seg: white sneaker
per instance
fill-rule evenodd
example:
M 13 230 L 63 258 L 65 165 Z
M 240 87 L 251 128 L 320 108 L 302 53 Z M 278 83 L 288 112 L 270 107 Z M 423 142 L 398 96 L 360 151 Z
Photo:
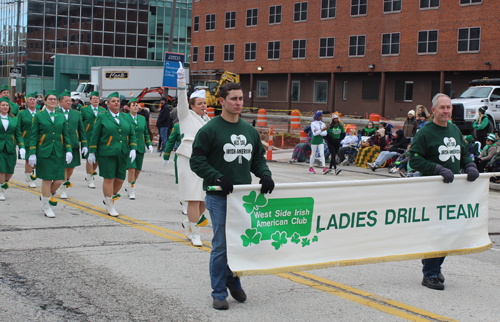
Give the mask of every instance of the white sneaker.
M 5 190 L 2 188 L 0 188 L 0 201 L 4 201 L 6 200 L 5 195 Z
M 338 168 L 334 168 L 336 169 L 333 171 L 335 171 L 335 175 L 338 175 L 342 170 Z
M 192 235 L 191 241 L 194 246 L 199 247 L 203 246 L 201 239 L 200 233 L 199 232 L 199 228 L 196 223 L 189 222 L 189 225 L 191 229 Z
M 55 218 L 55 214 L 53 212 L 51 207 L 49 203 L 49 198 L 42 196 L 40 198 L 42 206 L 42 210 L 47 218 Z
M 185 234 L 187 239 L 190 240 L 192 239 L 192 234 L 189 219 L 187 218 L 182 222 L 182 226 L 185 230 Z
M 26 182 L 27 182 L 30 188 L 36 188 L 36 184 L 34 180 L 31 179 L 31 173 L 25 173 L 26 178 Z
M 128 195 L 129 199 L 134 200 L 135 198 L 135 187 L 129 187 L 128 190 Z
M 119 213 L 115 210 L 113 200 L 112 202 L 111 197 L 105 197 L 104 203 L 105 203 L 108 215 L 115 217 L 119 216 Z
M 345 160 L 341 162 L 341 164 L 342 166 L 346 166 L 348 161 L 349 160 Z
M 86 179 L 87 183 L 89 188 L 93 189 L 96 188 L 94 181 L 94 176 L 91 174 L 87 174 Z
M 67 186 L 63 185 L 62 184 L 59 191 L 60 195 L 60 198 L 63 199 L 67 199 Z
M 182 205 L 182 213 L 185 215 L 187 215 L 187 212 L 188 202 L 186 201 L 182 202 L 179 203 Z

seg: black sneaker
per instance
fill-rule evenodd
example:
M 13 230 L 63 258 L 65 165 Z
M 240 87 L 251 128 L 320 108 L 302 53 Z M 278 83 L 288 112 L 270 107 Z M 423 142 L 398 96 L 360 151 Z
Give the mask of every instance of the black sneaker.
M 215 298 L 213 298 L 213 308 L 219 310 L 227 310 L 229 307 L 228 303 L 225 297 L 223 296 L 219 296 Z
M 424 276 L 422 283 L 422 285 L 432 289 L 439 290 L 444 290 L 444 288 L 445 288 L 443 283 L 441 283 L 437 277 L 425 278 Z
M 442 283 L 444 283 L 445 279 L 444 275 L 442 273 L 440 268 L 438 275 L 437 273 L 437 279 Z
M 239 302 L 243 302 L 246 301 L 246 294 L 242 288 L 241 283 L 239 278 L 235 278 L 234 280 L 230 282 L 228 281 L 226 282 L 226 286 L 229 290 L 232 297 Z

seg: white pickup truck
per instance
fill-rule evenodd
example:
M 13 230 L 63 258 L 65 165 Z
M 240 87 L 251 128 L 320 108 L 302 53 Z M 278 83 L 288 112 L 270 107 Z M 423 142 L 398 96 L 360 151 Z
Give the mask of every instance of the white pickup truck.
M 500 79 L 493 79 L 483 78 L 485 79 L 473 80 L 469 83 L 470 87 L 459 96 L 451 101 L 453 106 L 452 121 L 461 129 L 464 134 L 471 134 L 474 132 L 472 126 L 478 115 L 478 109 L 483 106 L 488 106 L 486 113 L 490 121 L 490 132 L 496 131 L 500 130 Z

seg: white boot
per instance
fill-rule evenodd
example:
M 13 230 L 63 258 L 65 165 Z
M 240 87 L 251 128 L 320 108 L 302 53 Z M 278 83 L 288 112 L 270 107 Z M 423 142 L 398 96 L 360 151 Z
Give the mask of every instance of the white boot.
M 62 184 L 59 190 L 61 200 L 62 199 L 67 199 L 67 186 L 63 185 Z
M 1 188 L 0 189 L 0 201 L 4 201 L 6 200 L 5 195 L 5 189 Z
M 119 216 L 119 213 L 115 210 L 113 200 L 112 202 L 111 197 L 105 197 L 105 199 L 104 203 L 105 203 L 108 214 L 109 215 L 115 217 Z
M 187 239 L 190 240 L 192 239 L 192 235 L 190 225 L 189 225 L 190 223 L 187 217 L 182 223 L 183 228 L 185 229 L 185 234 Z
M 31 175 L 31 173 L 26 173 L 25 171 L 26 181 L 28 184 L 30 188 L 36 188 L 36 184 L 34 180 L 32 180 Z
M 191 228 L 192 236 L 191 241 L 193 245 L 199 247 L 203 246 L 201 239 L 200 233 L 199 232 L 199 228 L 196 223 L 189 222 L 189 227 Z
M 87 174 L 86 179 L 88 186 L 88 187 L 92 189 L 96 188 L 95 184 L 94 183 L 94 176 L 91 174 Z
M 134 200 L 135 198 L 135 186 L 130 186 L 132 187 L 128 187 L 128 193 L 129 199 L 130 199 Z
M 49 198 L 43 196 L 40 198 L 42 206 L 42 210 L 47 218 L 55 218 L 55 214 L 53 212 L 51 207 L 49 203 Z

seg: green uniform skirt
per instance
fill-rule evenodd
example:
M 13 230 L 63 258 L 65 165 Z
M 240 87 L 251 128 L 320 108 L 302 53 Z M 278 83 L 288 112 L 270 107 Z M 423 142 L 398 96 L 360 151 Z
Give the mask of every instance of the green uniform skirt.
M 8 153 L 4 147 L 4 150 L 0 152 L 0 173 L 13 174 L 16 163 L 16 153 Z
M 36 168 L 36 174 L 37 178 L 44 180 L 65 180 L 65 169 L 66 161 L 65 154 L 61 157 L 57 157 L 54 153 L 49 157 L 45 158 L 37 157 Z
M 127 159 L 127 169 L 133 168 L 134 169 L 138 169 L 136 170 L 142 171 L 143 162 L 144 158 L 144 153 L 142 153 L 136 152 L 136 158 L 133 163 L 129 161 L 131 160 L 128 156 Z
M 74 168 L 81 165 L 80 156 L 80 152 L 79 148 L 73 148 L 72 151 L 73 158 L 71 163 L 69 164 L 66 163 L 65 168 Z
M 97 156 L 97 160 L 99 169 L 99 175 L 106 179 L 112 179 L 117 178 L 121 180 L 125 180 L 126 176 L 127 164 L 127 160 L 128 156 L 121 153 L 113 156 Z

